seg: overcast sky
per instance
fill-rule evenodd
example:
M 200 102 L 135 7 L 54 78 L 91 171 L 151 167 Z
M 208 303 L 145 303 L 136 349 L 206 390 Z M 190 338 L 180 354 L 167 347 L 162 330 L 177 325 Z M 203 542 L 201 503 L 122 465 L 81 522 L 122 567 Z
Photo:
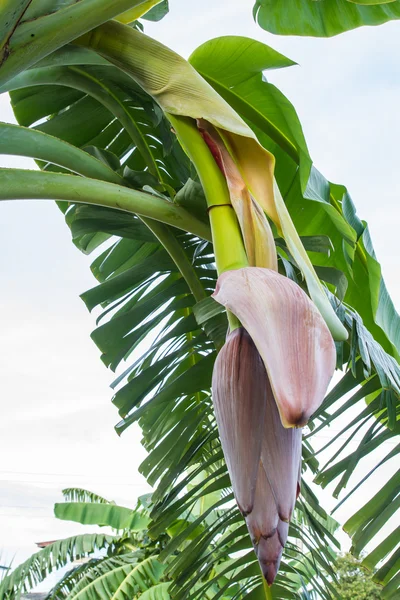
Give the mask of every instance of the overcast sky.
M 2 335 L 0 371 L 0 563 L 15 557 L 15 564 L 35 551 L 35 542 L 83 532 L 81 527 L 55 520 L 52 516 L 52 507 L 63 487 L 86 487 L 126 505 L 134 505 L 137 496 L 149 489 L 136 470 L 144 456 L 138 429 L 131 428 L 119 439 L 113 430 L 119 416 L 110 402 L 112 374 L 105 369 L 89 336 L 95 324 L 78 295 L 95 284 L 89 269 L 90 258 L 84 256 L 71 244 L 69 232 L 57 207 L 49 201 L 2 203 L 0 222 L 0 273 L 2 284 L 0 300 L 0 324 Z M 302 122 L 311 154 L 317 167 L 331 180 L 347 185 L 361 217 L 369 222 L 376 251 L 395 305 L 400 307 L 400 290 L 398 234 L 400 224 L 398 160 L 400 80 L 399 39 L 400 24 L 395 22 L 378 28 L 365 28 L 328 40 L 274 37 L 254 25 L 251 14 L 252 0 L 204 0 L 200 3 L 170 0 L 171 12 L 161 23 L 146 25 L 146 31 L 186 57 L 200 44 L 210 38 L 229 34 L 253 37 L 265 42 L 296 61 L 300 65 L 268 74 L 269 80 L 278 85 L 294 104 Z M 0 165 L 34 169 L 32 161 L 0 156 Z M 0 120 L 14 122 L 8 98 L 0 98 Z M 350 505 L 339 514 L 342 521 L 351 510 Z M 372 484 L 364 494 L 365 498 L 375 490 Z M 334 503 L 323 493 L 324 501 L 331 507 Z

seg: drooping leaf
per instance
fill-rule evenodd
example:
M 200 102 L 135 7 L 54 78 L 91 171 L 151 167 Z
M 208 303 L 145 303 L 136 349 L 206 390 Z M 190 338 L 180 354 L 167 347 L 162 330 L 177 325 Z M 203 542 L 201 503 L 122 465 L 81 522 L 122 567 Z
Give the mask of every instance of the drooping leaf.
M 310 0 L 256 0 L 253 11 L 254 18 L 262 28 L 272 33 L 283 35 L 298 35 L 324 37 L 330 37 L 355 28 L 366 25 L 380 25 L 388 21 L 400 18 L 400 2 L 396 0 L 322 0 L 318 1 Z
M 395 339 L 400 325 L 400 320 L 387 295 L 387 291 L 372 249 L 367 241 L 368 252 L 364 247 L 362 237 L 365 227 L 358 217 L 353 203 L 346 188 L 329 183 L 313 166 L 298 117 L 294 108 L 283 94 L 267 81 L 262 71 L 292 64 L 288 59 L 274 53 L 268 46 L 237 36 L 228 36 L 209 41 L 199 47 L 190 57 L 190 61 L 196 69 L 231 105 L 251 125 L 259 140 L 276 157 L 275 176 L 289 213 L 300 236 L 325 235 L 332 241 L 332 251 L 326 256 L 313 257 L 313 265 L 334 268 L 342 272 L 348 283 L 344 300 L 362 315 L 364 323 L 386 351 L 398 358 Z M 233 61 L 232 56 L 244 56 L 245 60 Z M 342 277 L 339 292 L 343 293 L 345 281 Z M 326 2 L 310 2 L 320 6 Z M 369 253 L 373 258 L 371 263 Z
M 116 530 L 128 529 L 134 531 L 145 529 L 149 521 L 145 515 L 133 510 L 113 504 L 85 502 L 67 502 L 55 504 L 54 510 L 56 517 L 60 519 L 73 521 L 84 524 L 94 524 L 102 526 L 109 526 Z
M 153 586 L 157 585 L 161 579 L 164 567 L 155 557 L 150 557 L 141 561 L 133 554 L 127 554 L 106 559 L 96 564 L 92 568 L 87 570 L 84 575 L 69 592 L 68 599 L 73 600 L 89 600 L 94 597 L 103 600 L 128 600 L 136 595 L 147 591 Z M 156 600 L 165 600 L 165 590 L 159 590 L 161 595 Z
M 26 561 L 20 565 L 15 569 L 0 582 L 0 594 L 2 598 L 9 599 L 14 598 L 14 594 L 19 594 L 24 591 L 28 591 L 46 578 L 48 574 L 54 570 L 64 566 L 70 561 L 85 557 L 91 554 L 96 550 L 100 550 L 112 546 L 115 540 L 113 536 L 98 534 L 84 534 L 53 542 L 42 550 L 34 554 Z

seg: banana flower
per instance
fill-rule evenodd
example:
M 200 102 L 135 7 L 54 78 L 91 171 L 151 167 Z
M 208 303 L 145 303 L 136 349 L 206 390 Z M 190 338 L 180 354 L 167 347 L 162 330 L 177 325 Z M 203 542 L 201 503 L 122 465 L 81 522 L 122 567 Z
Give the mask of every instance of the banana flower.
M 247 267 L 222 273 L 219 277 L 216 289 L 213 295 L 214 299 L 236 315 L 251 337 L 264 363 L 282 422 L 283 427 L 303 427 L 321 403 L 336 366 L 336 349 L 331 335 L 317 308 L 301 288 L 291 280 L 270 269 Z
M 245 329 L 241 327 L 230 333 L 216 360 L 213 376 L 213 400 L 220 437 L 237 504 L 245 519 L 262 572 L 268 584 L 272 584 L 278 571 L 283 550 L 288 534 L 289 523 L 300 488 L 299 481 L 301 453 L 301 429 L 285 429 L 282 425 L 263 362 L 253 341 Z
M 216 360 L 212 379 L 213 402 L 223 450 L 237 503 L 245 519 L 259 563 L 267 583 L 271 585 L 275 579 L 288 533 L 289 523 L 300 488 L 301 456 L 301 428 L 321 403 L 335 368 L 336 352 L 332 336 L 315 305 L 297 284 L 273 270 L 254 266 L 221 273 L 213 298 L 235 314 L 243 325 L 230 333 Z

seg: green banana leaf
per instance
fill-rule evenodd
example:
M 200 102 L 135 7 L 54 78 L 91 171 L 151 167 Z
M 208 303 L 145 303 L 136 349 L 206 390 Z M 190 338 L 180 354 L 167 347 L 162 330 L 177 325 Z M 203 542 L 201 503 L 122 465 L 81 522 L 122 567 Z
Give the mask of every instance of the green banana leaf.
M 116 530 L 121 530 L 128 529 L 134 532 L 146 529 L 150 519 L 143 514 L 125 507 L 118 506 L 114 504 L 99 503 L 95 503 L 91 502 L 67 502 L 55 504 L 54 511 L 57 518 L 64 520 L 72 521 L 87 525 L 95 524 L 101 526 L 108 526 Z
M 56 2 L 45 0 L 5 0 L 0 7 L 0 20 L 1 24 L 0 35 L 0 84 L 36 63 L 42 58 L 95 27 L 135 7 L 135 18 L 148 11 L 148 0 L 111 0 L 107 2 L 100 0 L 81 0 L 77 3 L 73 0 L 61 0 Z
M 38 552 L 34 554 L 26 561 L 13 570 L 12 572 L 4 577 L 0 583 L 0 597 L 5 600 L 11 600 L 23 592 L 29 591 L 42 581 L 51 573 L 55 570 L 65 566 L 68 562 L 86 557 L 98 550 L 106 548 L 112 547 L 114 543 L 114 537 L 107 535 L 90 533 L 76 536 L 54 542 Z
M 276 174 L 277 181 L 297 230 L 301 236 L 324 234 L 331 240 L 333 249 L 328 256 L 319 254 L 316 265 L 326 267 L 331 267 L 343 272 L 348 284 L 343 300 L 356 309 L 362 316 L 364 323 L 387 352 L 398 358 L 400 345 L 400 318 L 389 298 L 365 223 L 360 221 L 346 188 L 331 184 L 313 167 L 299 119 L 288 99 L 264 78 L 263 71 L 294 64 L 262 44 L 245 38 L 228 36 L 209 41 L 198 48 L 189 59 L 198 72 L 210 83 L 255 130 L 261 143 L 275 155 L 277 163 Z M 241 55 L 240 61 L 233 61 L 232 56 Z
M 137 598 L 150 589 L 158 585 L 163 574 L 164 566 L 153 556 L 140 561 L 133 554 L 127 554 L 104 559 L 95 564 L 90 570 L 86 570 L 84 574 L 68 592 L 68 599 L 88 600 L 95 598 L 101 600 L 126 600 L 130 598 Z M 156 600 L 169 600 L 170 596 L 165 588 L 159 588 L 154 592 Z
M 372 26 L 380 25 L 392 20 L 398 20 L 400 16 L 400 1 L 394 0 L 256 0 L 253 10 L 253 14 L 256 21 L 262 28 L 272 33 L 282 35 L 293 35 L 323 37 L 330 37 L 361 26 Z

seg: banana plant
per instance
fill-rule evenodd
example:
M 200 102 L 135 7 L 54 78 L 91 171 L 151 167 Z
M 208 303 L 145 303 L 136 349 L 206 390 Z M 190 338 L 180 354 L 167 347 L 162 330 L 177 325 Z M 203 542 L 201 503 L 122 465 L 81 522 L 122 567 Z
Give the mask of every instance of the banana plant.
M 173 598 L 202 598 L 222 576 L 229 578 L 224 589 L 211 597 L 222 597 L 240 583 L 239 597 L 299 597 L 291 577 L 298 572 L 289 559 L 304 554 L 301 568 L 329 574 L 312 580 L 322 597 L 331 598 L 332 554 L 327 542 L 336 544 L 325 513 L 301 474 L 310 473 L 323 486 L 343 473 L 337 494 L 345 487 L 359 460 L 397 434 L 400 387 L 399 350 L 399 318 L 387 292 L 365 223 L 359 219 L 346 188 L 328 182 L 313 166 L 298 118 L 290 102 L 263 77 L 262 71 L 290 66 L 293 62 L 265 45 L 242 37 L 217 38 L 196 49 L 188 61 L 141 32 L 139 23 L 124 24 L 160 3 L 87 0 L 63 3 L 50 12 L 48 3 L 35 0 L 16 17 L 4 47 L 0 91 L 9 92 L 19 126 L 1 125 L 0 152 L 34 157 L 41 171 L 0 170 L 0 200 L 39 198 L 57 200 L 78 248 L 87 253 L 105 244 L 91 268 L 100 285 L 81 295 L 89 310 L 103 307 L 93 337 L 107 366 L 116 371 L 136 350 L 141 357 L 125 366 L 115 381 L 114 402 L 122 419 L 116 427 L 118 433 L 139 421 L 148 455 L 140 469 L 155 488 L 149 533 L 155 537 L 194 505 L 217 490 L 225 493 L 168 543 L 159 555 L 172 581 Z M 353 404 L 366 398 L 367 404 L 344 431 L 350 437 L 369 422 L 371 426 L 357 452 L 321 469 L 308 440 Z M 379 531 L 379 504 L 368 507 L 347 527 L 355 542 L 367 544 Z M 374 565 L 388 557 L 380 577 L 390 593 L 397 593 L 395 540 L 391 536 L 369 559 Z M 346 371 L 340 383 L 323 399 L 335 366 Z M 313 414 L 303 446 L 304 466 L 300 465 L 301 428 Z M 383 488 L 381 498 L 397 498 L 395 480 Z M 208 528 L 197 529 L 213 511 L 223 511 Z M 231 557 L 221 574 L 212 571 L 221 558 Z M 301 519 L 290 522 L 297 496 Z M 342 405 L 341 398 L 356 387 L 352 400 Z M 252 543 L 267 583 L 261 582 Z M 385 516 L 393 514 L 398 504 L 392 502 Z M 397 455 L 394 449 L 381 464 Z M 232 503 L 234 497 L 246 521 Z M 303 524 L 313 527 L 312 537 Z
M 63 489 L 64 502 L 55 504 L 54 511 L 56 518 L 89 526 L 112 528 L 112 533 L 87 533 L 47 543 L 39 544 L 41 549 L 13 570 L 9 568 L 0 582 L 0 595 L 5 600 L 14 600 L 44 582 L 50 574 L 55 575 L 61 568 L 65 571 L 46 596 L 48 600 L 104 598 L 116 600 L 143 598 L 149 600 L 170 600 L 171 579 L 165 572 L 165 566 L 159 560 L 160 552 L 173 537 L 197 518 L 206 507 L 205 503 L 199 503 L 192 512 L 186 515 L 187 520 L 179 519 L 155 539 L 149 538 L 148 531 L 151 494 L 140 497 L 134 510 L 120 506 L 90 491 L 79 488 Z M 203 597 L 210 600 L 226 584 L 227 578 L 220 574 L 218 582 Z M 214 565 L 215 573 L 221 572 L 227 565 L 227 559 L 222 559 Z M 225 600 L 232 599 L 239 589 L 238 585 L 222 596 Z M 307 582 L 307 574 L 303 572 L 303 579 L 293 580 L 300 590 Z M 212 523 L 219 515 L 210 514 L 207 522 Z
M 139 503 L 134 510 L 119 506 L 93 493 L 77 488 L 72 488 L 63 491 L 65 502 L 55 505 L 55 514 L 58 518 L 88 525 L 107 526 L 113 529 L 113 534 L 86 533 L 46 544 L 36 553 L 6 576 L 0 584 L 0 595 L 5 600 L 14 600 L 20 597 L 21 593 L 29 591 L 45 580 L 48 575 L 57 572 L 60 568 L 70 567 L 47 595 L 47 599 L 80 598 L 112 598 L 122 600 L 126 598 L 153 598 L 153 600 L 170 600 L 168 589 L 170 583 L 163 578 L 164 567 L 158 560 L 158 553 L 165 543 L 165 535 L 153 541 L 147 537 L 147 528 L 149 519 L 143 506 Z

